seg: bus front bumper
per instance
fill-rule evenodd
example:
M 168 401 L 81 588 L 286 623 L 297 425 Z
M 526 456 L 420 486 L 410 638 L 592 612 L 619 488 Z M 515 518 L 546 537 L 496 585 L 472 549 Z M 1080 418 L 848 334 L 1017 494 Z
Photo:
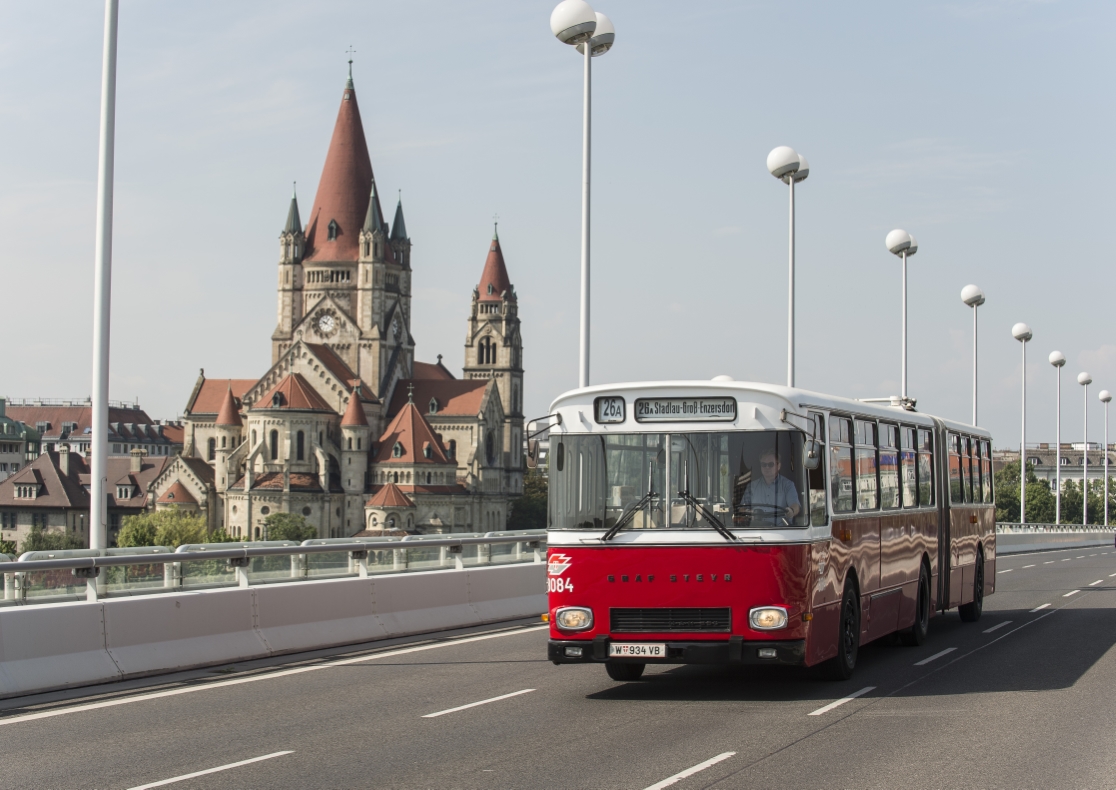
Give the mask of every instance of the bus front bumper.
M 598 636 L 591 640 L 548 640 L 548 659 L 556 664 L 596 663 L 612 660 L 629 663 L 681 664 L 805 665 L 805 640 L 770 641 L 766 640 L 745 641 L 742 637 L 734 636 L 725 641 L 665 641 L 668 655 L 664 658 L 636 657 L 609 657 L 610 637 Z M 624 639 L 624 643 L 637 640 Z M 654 640 L 659 644 L 664 640 Z

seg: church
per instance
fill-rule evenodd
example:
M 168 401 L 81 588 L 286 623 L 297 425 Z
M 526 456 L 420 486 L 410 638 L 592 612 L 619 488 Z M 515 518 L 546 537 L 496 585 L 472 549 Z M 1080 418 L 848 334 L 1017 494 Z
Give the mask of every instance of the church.
M 523 491 L 523 359 L 516 291 L 509 279 L 498 235 L 493 235 L 466 322 L 463 375 L 458 379 L 442 362 L 417 362 L 411 321 L 412 247 L 400 199 L 389 226 L 384 214 L 350 73 L 344 90 L 313 206 L 304 225 L 296 195 L 292 198 L 279 240 L 277 275 L 277 325 L 271 337 L 271 367 L 258 378 L 216 379 L 200 374 L 185 408 L 183 448 L 152 484 L 156 509 L 175 507 L 204 515 L 209 526 L 244 540 L 267 539 L 265 518 L 276 512 L 301 513 L 323 538 L 405 531 L 414 534 L 504 530 L 512 499 Z

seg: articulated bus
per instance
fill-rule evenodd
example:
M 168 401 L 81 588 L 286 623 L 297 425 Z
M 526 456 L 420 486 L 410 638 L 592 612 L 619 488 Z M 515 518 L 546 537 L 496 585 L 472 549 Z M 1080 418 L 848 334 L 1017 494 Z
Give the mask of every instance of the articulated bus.
M 797 389 L 721 378 L 708 381 L 637 383 L 588 387 L 560 395 L 551 408 L 547 578 L 550 633 L 547 656 L 554 664 L 602 662 L 613 680 L 638 680 L 648 663 L 824 665 L 826 675 L 843 680 L 853 673 L 860 645 L 895 632 L 906 645 L 924 642 L 932 615 L 957 607 L 964 622 L 980 619 L 984 597 L 994 591 L 996 553 L 990 434 L 980 429 L 918 413 L 910 406 L 864 402 Z

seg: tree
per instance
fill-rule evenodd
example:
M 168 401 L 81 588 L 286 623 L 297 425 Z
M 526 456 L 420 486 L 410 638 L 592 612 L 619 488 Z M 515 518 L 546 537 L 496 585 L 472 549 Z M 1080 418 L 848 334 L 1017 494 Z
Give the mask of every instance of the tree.
M 548 479 L 537 469 L 528 469 L 524 479 L 523 495 L 513 500 L 506 527 L 512 530 L 525 530 L 546 529 L 547 523 Z
M 1001 522 L 1016 523 L 1020 521 L 1020 462 L 1012 462 L 1005 465 L 995 474 L 996 520 Z M 1037 480 L 1032 464 L 1027 464 L 1026 505 L 1028 523 L 1053 523 L 1055 514 L 1055 500 L 1054 495 L 1046 481 Z M 1063 521 L 1065 514 L 1065 498 L 1063 494 Z
M 41 526 L 34 525 L 21 545 L 19 550 L 20 554 L 31 551 L 53 551 L 88 548 L 82 541 L 65 532 L 44 532 Z
M 0 543 L 0 554 L 5 554 L 13 556 L 17 554 L 17 547 L 14 541 L 1 540 Z
M 265 533 L 267 540 L 280 540 L 300 542 L 318 537 L 317 528 L 306 523 L 306 519 L 300 514 L 277 512 L 269 515 L 264 519 Z
M 122 547 L 150 546 L 154 545 L 165 546 L 175 549 L 184 544 L 210 542 L 205 520 L 202 516 L 189 513 L 175 506 L 170 509 L 144 513 L 134 516 L 126 516 L 117 537 L 117 546 Z

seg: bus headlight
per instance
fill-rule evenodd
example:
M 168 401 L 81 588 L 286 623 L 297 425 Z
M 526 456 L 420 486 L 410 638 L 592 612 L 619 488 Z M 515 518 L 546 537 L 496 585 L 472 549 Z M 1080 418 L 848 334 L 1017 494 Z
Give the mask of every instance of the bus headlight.
M 580 631 L 590 629 L 593 625 L 593 615 L 590 609 L 582 607 L 566 607 L 555 610 L 555 623 L 560 629 L 572 631 Z
M 785 627 L 788 622 L 788 616 L 785 608 L 773 606 L 759 607 L 751 609 L 749 613 L 749 621 L 752 628 L 759 630 L 777 630 Z

